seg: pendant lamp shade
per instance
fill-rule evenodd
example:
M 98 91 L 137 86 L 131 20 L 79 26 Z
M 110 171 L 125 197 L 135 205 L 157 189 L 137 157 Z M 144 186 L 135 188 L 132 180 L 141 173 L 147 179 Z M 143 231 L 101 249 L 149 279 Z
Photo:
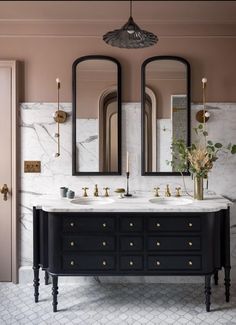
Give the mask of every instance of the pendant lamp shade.
M 115 47 L 131 49 L 149 47 L 157 43 L 158 39 L 158 37 L 152 33 L 141 29 L 134 21 L 132 17 L 132 1 L 130 1 L 130 15 L 129 19 L 125 25 L 120 29 L 117 29 L 113 31 L 108 32 L 103 36 L 103 40 L 108 44 Z

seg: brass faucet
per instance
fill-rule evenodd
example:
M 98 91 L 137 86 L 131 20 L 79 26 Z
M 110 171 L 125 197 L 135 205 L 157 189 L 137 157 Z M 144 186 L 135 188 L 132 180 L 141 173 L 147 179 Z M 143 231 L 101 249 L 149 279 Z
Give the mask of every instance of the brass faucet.
M 107 192 L 111 189 L 107 187 L 104 188 L 105 192 L 105 197 L 109 197 L 109 192 Z
M 94 196 L 97 197 L 99 196 L 98 190 L 98 186 L 99 185 L 95 184 L 94 192 Z
M 171 194 L 170 189 L 168 184 L 166 185 L 165 196 L 167 197 L 171 197 Z
M 83 192 L 84 190 L 83 197 L 88 197 L 87 190 L 90 188 L 84 187 L 82 188 Z
M 181 187 L 177 187 L 176 190 L 176 195 L 174 196 L 178 197 L 181 197 L 180 191 L 181 189 Z
M 161 195 L 159 193 L 160 187 L 155 187 L 154 190 L 155 191 L 154 194 L 155 197 L 159 197 Z

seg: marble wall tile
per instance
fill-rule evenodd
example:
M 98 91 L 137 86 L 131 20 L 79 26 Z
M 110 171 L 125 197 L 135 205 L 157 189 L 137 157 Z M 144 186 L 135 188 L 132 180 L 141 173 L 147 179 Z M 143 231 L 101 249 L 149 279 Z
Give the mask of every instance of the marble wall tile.
M 166 164 L 166 161 L 171 161 L 172 157 L 171 152 L 169 149 L 171 147 L 172 137 L 172 120 L 170 119 L 158 119 L 157 122 L 157 137 L 156 135 L 157 141 L 156 149 L 158 159 L 157 160 L 157 171 L 161 171 L 165 172 L 172 171 L 172 166 Z
M 20 213 L 19 217 L 20 229 L 20 265 L 32 267 L 32 205 L 36 197 L 43 194 L 52 194 L 59 195 L 59 186 L 67 186 L 80 195 L 84 186 L 89 187 L 89 192 L 93 193 L 94 183 L 98 184 L 99 190 L 108 185 L 112 192 L 116 187 L 125 187 L 125 175 L 126 151 L 130 152 L 130 183 L 131 191 L 138 192 L 152 192 L 153 187 L 160 186 L 162 191 L 168 182 L 173 188 L 178 185 L 183 186 L 181 177 L 141 176 L 141 103 L 124 103 L 122 109 L 122 164 L 123 176 L 88 176 L 72 177 L 71 131 L 71 103 L 62 103 L 62 108 L 67 112 L 69 117 L 66 123 L 61 126 L 61 155 L 58 159 L 53 157 L 53 153 L 57 151 L 56 140 L 53 135 L 56 131 L 56 125 L 52 116 L 57 107 L 56 103 L 21 103 L 20 108 L 21 165 L 20 186 Z M 211 114 L 210 119 L 207 126 L 211 139 L 225 143 L 231 141 L 236 144 L 236 103 L 211 103 L 207 107 Z M 224 195 L 236 201 L 236 156 L 227 156 L 223 155 L 217 162 L 209 177 L 209 189 Z M 236 283 L 236 207 L 233 205 L 231 213 L 231 237 L 232 273 L 233 279 Z M 23 174 L 23 160 L 41 160 L 42 170 L 40 174 Z M 196 124 L 195 115 L 198 110 L 202 109 L 202 105 L 192 105 L 192 124 Z M 191 190 L 193 186 L 191 178 L 186 176 L 187 187 Z
M 99 171 L 99 156 L 98 147 L 99 149 L 98 136 L 99 133 L 98 128 L 98 119 L 76 119 L 76 144 L 78 155 L 78 163 L 77 170 L 81 172 L 90 172 Z

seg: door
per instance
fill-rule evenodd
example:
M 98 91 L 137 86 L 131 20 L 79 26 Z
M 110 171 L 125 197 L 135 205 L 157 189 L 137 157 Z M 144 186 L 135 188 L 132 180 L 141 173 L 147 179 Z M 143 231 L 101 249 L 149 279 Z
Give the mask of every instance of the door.
M 16 194 L 15 158 L 16 146 L 15 140 L 16 138 L 16 61 L 0 61 L 0 149 L 0 229 L 0 281 L 17 281 L 16 274 Z

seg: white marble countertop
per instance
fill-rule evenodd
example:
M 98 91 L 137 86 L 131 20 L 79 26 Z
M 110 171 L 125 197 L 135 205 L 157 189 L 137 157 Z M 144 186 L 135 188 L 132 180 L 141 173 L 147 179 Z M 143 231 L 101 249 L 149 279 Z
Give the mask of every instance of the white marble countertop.
M 41 209 L 47 212 L 134 212 L 132 211 L 139 212 L 213 212 L 228 208 L 233 203 L 219 195 L 208 195 L 202 201 L 194 200 L 188 196 L 182 196 L 181 198 L 192 200 L 189 204 L 181 205 L 171 205 L 167 204 L 163 205 L 150 203 L 149 200 L 155 198 L 152 196 L 134 196 L 130 198 L 123 198 L 121 199 L 116 196 L 110 196 L 112 203 L 107 204 L 81 205 L 72 203 L 70 199 L 57 197 L 50 195 L 41 195 L 33 204 L 37 209 Z M 95 199 L 92 197 L 88 197 L 88 200 Z M 178 200 L 178 197 L 173 199 Z

